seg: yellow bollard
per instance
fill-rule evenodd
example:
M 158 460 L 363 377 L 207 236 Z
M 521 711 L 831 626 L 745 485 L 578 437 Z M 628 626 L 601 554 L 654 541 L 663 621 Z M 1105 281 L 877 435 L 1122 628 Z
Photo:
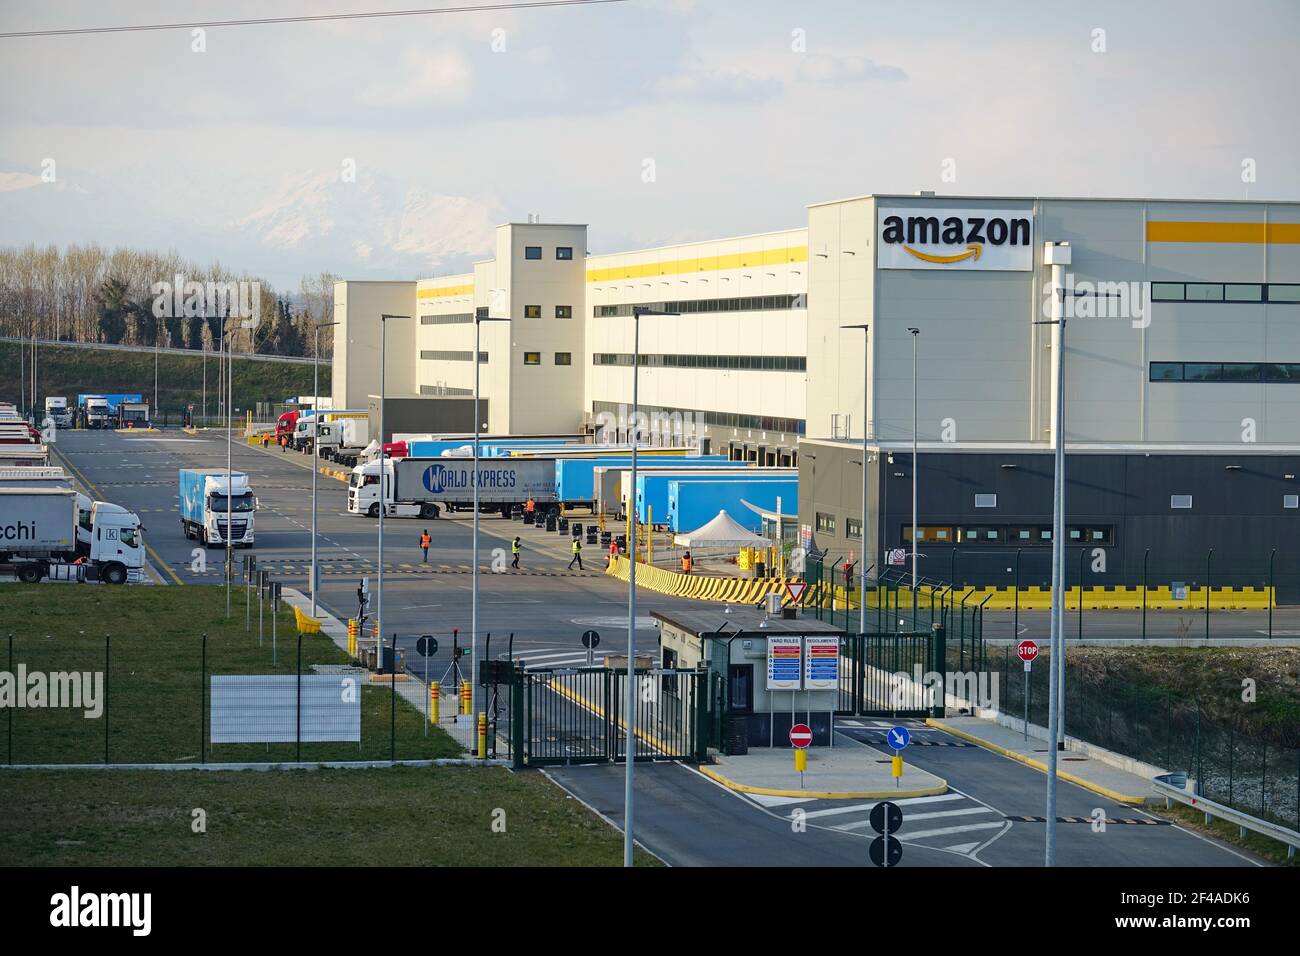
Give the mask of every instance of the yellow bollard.
M 460 705 L 459 712 L 462 716 L 471 714 L 472 698 L 472 692 L 471 683 L 467 680 L 461 682 L 460 691 Z
M 430 700 L 430 723 L 435 725 L 439 723 L 440 719 L 440 682 L 432 681 L 429 686 Z
M 485 712 L 479 712 L 478 717 L 478 741 L 477 754 L 480 759 L 485 759 L 487 754 L 487 718 Z
M 357 655 L 357 642 L 359 627 L 359 622 L 355 619 L 349 619 L 347 626 L 348 655 L 354 659 Z
M 795 770 L 800 773 L 805 772 L 807 763 L 807 754 L 806 749 L 795 749 Z
M 896 755 L 892 759 L 891 764 L 892 776 L 897 780 L 901 778 L 903 774 L 903 761 L 901 757 Z

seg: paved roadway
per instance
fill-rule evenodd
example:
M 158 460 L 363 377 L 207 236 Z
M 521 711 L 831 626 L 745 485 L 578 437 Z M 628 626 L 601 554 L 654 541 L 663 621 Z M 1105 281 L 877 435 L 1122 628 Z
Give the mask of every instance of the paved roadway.
M 669 863 L 724 865 L 864 865 L 871 833 L 865 822 L 871 803 L 743 796 L 726 790 L 687 766 L 666 762 L 638 766 L 638 838 Z M 567 572 L 567 541 L 496 517 L 482 519 L 481 629 L 494 635 L 493 657 L 513 630 L 515 653 L 534 666 L 564 666 L 586 660 L 578 636 L 589 627 L 602 632 L 602 651 L 624 648 L 626 586 L 603 576 L 595 553 L 586 572 Z M 1040 773 L 917 724 L 908 760 L 950 781 L 953 793 L 904 803 L 904 865 L 993 866 L 1041 864 L 1043 823 L 1016 819 L 1042 814 L 1044 779 Z M 209 550 L 206 570 L 193 566 L 196 543 L 184 538 L 176 509 L 178 467 L 225 465 L 225 436 L 211 431 L 192 436 L 176 431 L 140 435 L 69 431 L 59 433 L 56 455 L 95 496 L 137 510 L 144 523 L 155 576 L 169 584 L 220 583 L 223 552 Z M 441 644 L 430 673 L 440 677 L 450 659 L 450 628 L 469 629 L 469 520 L 390 519 L 386 522 L 385 633 L 395 632 L 410 661 L 418 660 L 411 645 L 420 633 L 434 633 Z M 1249 866 L 1249 859 L 1218 844 L 1062 782 L 1060 815 L 1086 819 L 1098 807 L 1113 821 L 1099 834 L 1087 823 L 1060 824 L 1060 861 L 1068 865 Z M 261 566 L 289 585 L 306 591 L 310 548 L 311 460 L 303 455 L 233 444 L 233 467 L 248 472 L 260 501 L 255 550 Z M 341 619 L 354 613 L 356 585 L 363 574 L 376 586 L 376 520 L 345 513 L 346 485 L 319 475 L 319 554 L 324 567 L 320 602 Z M 617 824 L 622 814 L 623 766 L 562 767 L 548 772 L 562 785 Z M 644 592 L 639 598 L 638 650 L 651 651 L 657 639 L 647 612 L 695 603 Z M 524 573 L 491 571 L 492 547 L 504 547 L 516 531 L 525 537 Z M 863 719 L 841 722 L 840 731 L 874 744 L 885 728 Z M 428 566 L 419 559 L 418 535 L 427 526 L 433 540 Z M 792 826 L 794 811 L 802 811 L 803 833 Z
M 636 767 L 636 835 L 645 847 L 672 865 L 753 866 L 868 866 L 867 848 L 875 835 L 868 816 L 876 801 L 826 800 L 743 794 L 730 791 L 688 767 L 668 762 Z M 906 762 L 947 779 L 951 789 L 945 794 L 897 801 L 905 819 L 898 835 L 905 848 L 900 866 L 1034 867 L 1043 865 L 1046 775 L 916 721 L 899 721 L 910 726 L 913 741 L 905 753 Z M 1255 860 L 1225 845 L 1062 781 L 1058 789 L 1058 866 L 1240 867 L 1258 865 Z M 565 788 L 620 827 L 623 819 L 623 766 L 574 766 L 547 771 Z M 864 718 L 836 721 L 839 732 L 882 750 L 887 723 Z M 1105 830 L 1093 830 L 1092 818 L 1098 808 L 1104 812 Z
M 492 634 L 492 656 L 504 655 L 509 634 L 513 631 L 515 654 L 532 664 L 569 665 L 586 660 L 579 638 L 584 629 L 596 629 L 602 636 L 601 652 L 622 652 L 626 646 L 626 585 L 605 576 L 598 547 L 585 547 L 587 571 L 568 571 L 568 540 L 492 516 L 481 518 L 480 637 Z M 182 533 L 177 506 L 177 470 L 182 467 L 225 467 L 227 450 L 224 432 L 168 430 L 138 435 L 99 431 L 60 431 L 54 456 L 97 496 L 139 512 L 156 578 L 169 584 L 221 583 L 225 549 L 202 550 Z M 384 640 L 395 631 L 409 662 L 418 661 L 412 646 L 420 633 L 434 634 L 439 642 L 439 654 L 431 662 L 431 675 L 440 675 L 450 662 L 452 628 L 467 636 L 470 627 L 471 523 L 467 516 L 424 521 L 408 517 L 385 520 Z M 247 472 L 259 501 L 254 548 L 259 566 L 289 586 L 308 592 L 311 518 L 311 458 L 298 453 L 267 450 L 237 442 L 232 445 L 232 468 Z M 346 513 L 346 484 L 318 474 L 318 553 L 322 568 L 320 603 L 342 621 L 356 614 L 356 587 L 368 574 L 372 593 L 377 589 L 377 519 Z M 638 649 L 644 652 L 657 645 L 649 611 L 694 603 L 642 591 L 638 596 Z M 525 539 L 521 571 L 492 572 L 493 548 L 500 548 L 507 564 L 510 538 L 518 532 Z M 416 542 L 425 527 L 433 538 L 427 566 Z M 206 570 L 194 570 L 195 552 L 206 558 Z M 235 549 L 236 571 L 246 550 Z M 235 591 L 237 607 L 245 604 L 241 591 Z

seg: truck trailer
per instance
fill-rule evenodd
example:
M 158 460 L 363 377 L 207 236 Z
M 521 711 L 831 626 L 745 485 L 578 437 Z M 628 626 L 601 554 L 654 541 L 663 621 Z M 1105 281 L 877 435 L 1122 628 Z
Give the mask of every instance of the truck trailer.
M 407 458 L 383 462 L 386 475 L 385 484 L 386 516 L 436 518 L 443 512 L 469 510 L 473 504 L 474 459 L 440 458 Z M 515 505 L 522 505 L 531 497 L 538 504 L 553 504 L 555 500 L 555 461 L 547 459 L 499 459 L 479 459 L 479 504 L 481 512 L 508 514 Z M 378 517 L 379 511 L 380 460 L 375 460 L 354 467 L 349 481 L 348 512 Z
M 638 473 L 635 495 L 638 523 L 668 524 L 670 483 L 676 479 L 707 481 L 747 481 L 760 482 L 778 480 L 797 480 L 797 470 L 788 468 L 754 467 L 745 471 L 743 475 L 735 474 L 733 469 L 717 469 L 703 473 L 680 471 L 676 473 L 669 471 Z
M 762 517 L 745 506 L 745 502 L 766 510 L 774 510 L 779 497 L 783 508 L 798 501 L 798 479 L 772 480 L 701 481 L 689 478 L 673 479 L 668 484 L 668 506 L 667 521 L 670 531 L 677 533 L 688 533 L 704 525 L 724 510 L 738 523 L 751 531 L 761 531 Z
M 79 516 L 77 493 L 70 488 L 0 487 L 0 561 L 12 565 L 18 579 L 25 583 L 35 583 L 46 577 L 58 580 L 81 581 L 100 581 L 113 584 L 143 581 L 144 546 L 139 516 L 119 506 L 104 502 L 93 502 L 89 518 L 90 541 L 87 555 L 79 555 L 77 547 Z
M 227 472 L 225 468 L 204 468 L 180 469 L 178 475 L 178 494 L 180 519 L 186 537 L 199 541 L 207 547 L 227 544 L 227 526 L 230 525 L 229 543 L 239 547 L 251 547 L 254 543 L 254 517 L 258 504 L 250 487 L 248 475 L 240 471 Z

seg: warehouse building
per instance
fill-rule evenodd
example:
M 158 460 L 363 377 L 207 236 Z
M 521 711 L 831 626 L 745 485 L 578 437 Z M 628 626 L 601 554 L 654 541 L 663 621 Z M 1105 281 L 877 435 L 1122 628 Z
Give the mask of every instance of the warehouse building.
M 1300 498 L 1300 205 L 1291 203 L 951 197 L 880 195 L 809 207 L 808 427 L 800 462 L 800 532 L 804 544 L 834 561 L 861 561 L 863 431 L 868 496 L 866 566 L 910 568 L 913 420 L 918 439 L 918 571 L 924 578 L 974 585 L 1042 584 L 1050 577 L 1053 416 L 1056 377 L 1050 317 L 1054 283 L 1045 248 L 1068 250 L 1061 270 L 1066 408 L 1068 575 L 1071 586 L 1200 584 L 1250 586 L 1266 581 L 1273 548 L 1291 561 L 1278 567 L 1277 587 L 1294 599 L 1300 592 L 1294 569 Z
M 1292 542 L 1300 530 L 1300 203 L 872 195 L 811 205 L 806 228 L 603 255 L 587 255 L 587 226 L 530 222 L 498 226 L 494 256 L 464 274 L 403 282 L 342 282 L 336 289 L 334 402 L 363 408 L 377 391 L 381 312 L 413 317 L 387 321 L 387 395 L 429 401 L 428 430 L 436 430 L 438 400 L 472 395 L 475 309 L 510 321 L 484 323 L 479 353 L 485 431 L 499 433 L 602 432 L 613 441 L 628 437 L 635 305 L 669 313 L 640 319 L 640 404 L 663 423 L 658 442 L 693 440 L 712 453 L 800 469 L 799 528 L 802 544 L 832 560 L 895 568 L 911 544 L 911 449 L 915 413 L 919 454 L 918 570 L 926 578 L 972 584 L 1044 583 L 1049 570 L 1055 368 L 1051 314 L 1054 254 L 1064 317 L 1068 541 L 1089 553 L 1072 584 L 1189 583 L 1259 585 L 1277 547 L 1279 588 L 1300 593 Z M 866 555 L 862 554 L 863 437 L 866 441 Z

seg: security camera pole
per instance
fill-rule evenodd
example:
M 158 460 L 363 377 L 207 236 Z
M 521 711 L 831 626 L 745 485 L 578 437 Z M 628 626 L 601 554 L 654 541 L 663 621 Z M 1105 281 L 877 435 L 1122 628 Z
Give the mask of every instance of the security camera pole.
M 868 437 L 867 416 L 870 362 L 869 343 L 869 325 L 865 324 L 843 325 L 841 329 L 860 329 L 864 332 L 863 394 L 862 417 L 862 484 L 859 569 L 860 567 L 859 624 L 859 633 L 866 634 L 866 608 L 865 601 L 866 591 L 868 504 Z M 782 542 L 778 542 L 779 548 Z
M 480 554 L 479 537 L 479 520 L 480 435 L 481 423 L 480 402 L 481 328 L 482 322 L 510 322 L 509 317 L 489 317 L 487 307 L 480 307 L 475 310 L 474 327 L 475 331 L 473 359 L 474 377 L 474 395 L 473 410 L 474 418 L 472 503 L 473 517 L 472 545 L 471 660 L 470 674 L 471 684 L 471 720 L 477 720 L 479 702 L 478 677 L 479 658 L 477 650 L 478 631 Z
M 313 453 L 312 471 L 311 546 L 311 617 L 317 615 L 317 592 L 319 577 L 317 557 L 317 474 L 319 467 L 319 453 L 318 446 L 320 433 L 319 372 L 320 334 L 322 329 L 339 325 L 338 321 L 316 323 L 314 329 L 313 368 L 314 372 L 313 417 L 315 433 L 312 443 Z
M 911 526 L 912 560 L 912 628 L 916 626 L 918 590 L 918 481 L 917 477 L 918 467 L 917 451 L 918 447 L 918 385 L 917 368 L 919 328 L 908 328 L 913 340 L 913 423 L 912 450 L 912 522 Z
M 624 843 L 624 867 L 633 867 L 634 838 L 633 833 L 635 741 L 636 709 L 635 676 L 635 626 L 636 616 L 637 512 L 635 494 L 638 466 L 639 420 L 639 322 L 642 315 L 674 316 L 680 313 L 633 306 L 634 332 L 632 378 L 631 458 L 629 507 L 630 516 L 630 539 L 628 543 L 630 551 L 628 605 L 627 664 L 625 704 L 626 725 Z
M 384 519 L 387 503 L 386 499 L 387 477 L 387 457 L 384 451 L 385 440 L 384 419 L 386 384 L 386 322 L 390 319 L 409 319 L 410 316 L 386 314 L 381 314 L 381 373 L 379 415 L 379 485 L 377 585 L 375 658 L 377 671 L 382 669 L 382 650 L 383 628 L 382 624 L 384 571 Z

